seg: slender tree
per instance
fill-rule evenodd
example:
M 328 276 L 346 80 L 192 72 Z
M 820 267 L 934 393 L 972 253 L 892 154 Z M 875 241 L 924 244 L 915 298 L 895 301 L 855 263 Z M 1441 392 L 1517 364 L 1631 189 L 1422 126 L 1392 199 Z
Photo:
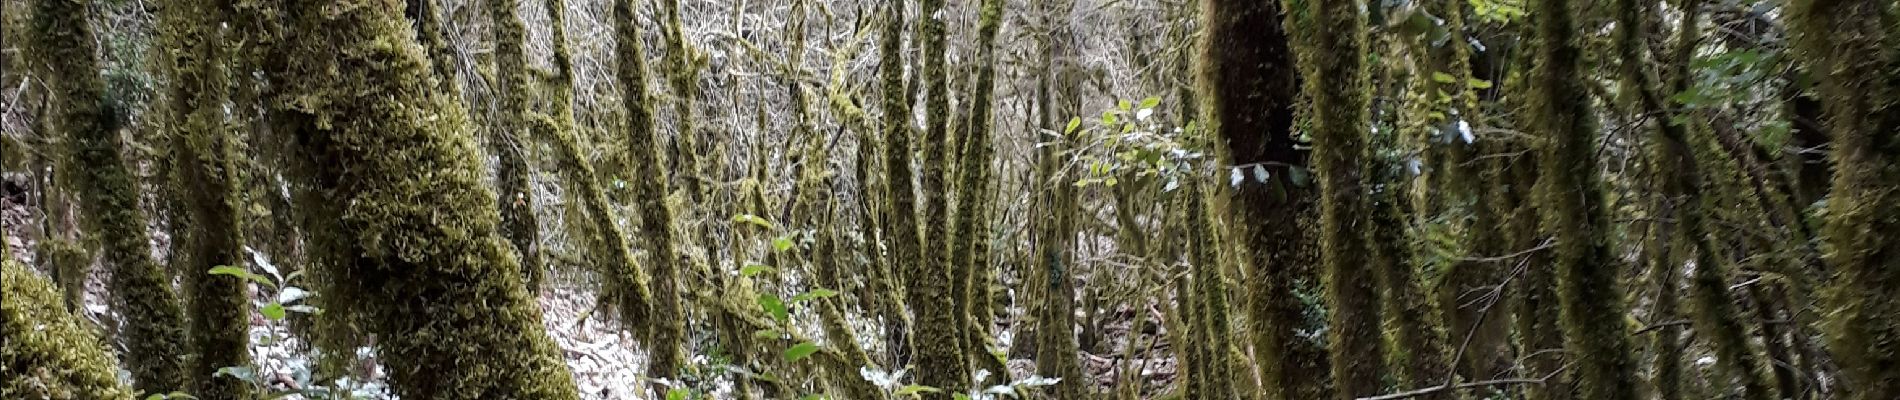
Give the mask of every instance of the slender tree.
M 1569 0 L 1541 0 L 1528 11 L 1537 16 L 1531 27 L 1533 67 L 1528 77 L 1528 120 L 1531 132 L 1545 140 L 1538 153 L 1540 210 L 1545 229 L 1554 234 L 1557 289 L 1566 353 L 1576 361 L 1574 370 L 1585 398 L 1611 400 L 1638 398 L 1626 318 L 1627 310 L 1618 284 L 1617 260 L 1612 254 L 1608 237 L 1610 228 L 1595 154 L 1597 126 L 1583 77 L 1582 52 Z
M 545 275 L 538 243 L 538 223 L 534 213 L 535 197 L 531 185 L 529 162 L 535 148 L 529 131 L 531 79 L 527 66 L 526 45 L 527 35 L 525 23 L 517 16 L 518 0 L 486 0 L 485 5 L 494 25 L 495 55 L 495 73 L 501 83 L 494 88 L 500 95 L 501 111 L 488 142 L 490 151 L 497 157 L 495 172 L 502 233 L 518 256 L 526 282 L 531 291 L 538 289 Z M 447 77 L 438 73 L 437 80 Z
M 994 91 L 996 72 L 995 38 L 1001 24 L 1004 8 L 1001 0 L 984 0 L 981 5 L 978 30 L 978 63 L 970 116 L 959 140 L 962 148 L 958 170 L 960 184 L 957 193 L 957 209 L 949 252 L 952 267 L 951 282 L 957 284 L 955 310 L 960 328 L 965 334 L 961 345 L 979 368 L 1000 374 L 1008 372 L 1001 360 L 990 353 L 988 307 L 984 307 L 990 300 L 990 278 L 994 276 L 987 264 L 987 251 L 978 249 L 990 240 L 987 230 L 994 187 L 991 168 L 994 151 L 991 136 Z
M 659 148 L 652 115 L 653 107 L 647 96 L 647 69 L 638 18 L 634 14 L 638 4 L 632 0 L 623 0 L 615 2 L 617 42 L 616 54 L 619 61 L 617 76 L 625 91 L 622 107 L 628 118 L 627 134 L 637 205 L 642 212 L 642 221 L 647 245 L 653 250 L 649 262 L 654 264 L 650 282 L 645 282 L 645 274 L 634 273 L 641 278 L 624 283 L 652 287 L 634 289 L 643 292 L 650 291 L 650 319 L 638 322 L 648 325 L 651 353 L 650 374 L 656 377 L 672 377 L 684 365 L 685 323 L 678 291 L 677 275 L 683 253 L 677 253 L 674 231 L 672 227 L 673 210 L 665 202 L 667 174 L 660 173 Z M 599 222 L 604 230 L 615 223 L 611 219 Z M 688 131 L 682 131 L 681 140 L 685 140 Z M 608 211 L 603 196 L 603 212 Z M 646 293 L 640 293 L 637 297 L 649 297 Z
M 180 390 L 187 384 L 184 361 L 186 320 L 177 295 L 171 290 L 169 274 L 162 271 L 152 257 L 146 218 L 138 205 L 139 197 L 134 179 L 121 152 L 120 127 L 125 105 L 107 96 L 89 18 L 93 13 L 88 0 L 42 0 L 33 2 L 34 58 L 45 67 L 45 81 L 53 100 L 52 127 L 65 138 L 73 182 L 78 188 L 78 206 L 88 231 L 101 243 L 101 256 L 110 273 L 109 288 L 110 303 L 123 321 L 121 336 L 125 343 L 124 358 L 137 390 L 152 393 Z
M 962 340 L 957 333 L 959 329 L 954 289 L 962 286 L 953 284 L 947 242 L 932 240 L 930 245 L 923 245 L 922 238 L 948 238 L 946 169 L 950 151 L 947 147 L 948 122 L 953 117 L 948 108 L 947 77 L 945 65 L 946 29 L 942 18 L 934 17 L 942 12 L 943 0 L 922 0 L 920 14 L 933 17 L 920 18 L 919 45 L 923 52 L 920 62 L 925 94 L 925 127 L 921 147 L 925 159 L 919 178 L 924 199 L 922 219 L 924 236 L 920 237 L 921 258 L 914 258 L 907 271 L 909 304 L 916 324 L 913 333 L 918 379 L 921 384 L 947 390 L 929 397 L 948 399 L 950 394 L 969 386 L 968 360 L 961 348 Z
M 1310 42 L 1298 58 L 1307 65 L 1307 92 L 1312 96 L 1314 165 L 1319 178 L 1321 222 L 1321 261 L 1324 267 L 1332 373 L 1338 398 L 1347 399 L 1375 395 L 1379 391 L 1382 366 L 1378 309 L 1379 296 L 1366 257 L 1369 247 L 1366 236 L 1358 227 L 1368 224 L 1369 201 L 1363 185 L 1366 162 L 1367 110 L 1369 106 L 1367 70 L 1364 63 L 1366 18 L 1363 3 L 1356 1 L 1309 2 L 1314 28 Z
M 172 138 L 175 190 L 188 219 L 185 254 L 174 259 L 174 269 L 181 270 L 190 297 L 188 312 L 194 356 L 189 366 L 192 394 L 203 399 L 246 399 L 254 396 L 252 385 L 234 376 L 215 373 L 222 368 L 249 365 L 249 300 L 246 281 L 238 276 L 209 274 L 212 267 L 244 265 L 240 186 L 245 183 L 239 175 L 236 137 L 224 120 L 228 92 L 226 36 L 222 27 L 234 4 L 222 1 L 174 1 L 162 10 L 163 30 L 168 42 L 181 46 L 168 61 L 171 82 L 169 116 L 176 122 Z
M 898 263 L 920 262 L 922 254 L 916 218 L 915 193 L 913 189 L 910 136 L 911 106 L 908 95 L 904 92 L 902 50 L 903 4 L 901 0 L 888 0 L 889 15 L 881 35 L 880 72 L 883 94 L 883 127 L 885 151 L 885 175 L 889 203 L 886 211 L 889 218 L 886 238 L 891 248 L 892 272 L 897 274 L 895 282 L 903 282 L 907 287 L 904 303 L 915 305 L 916 296 L 908 286 L 912 281 L 908 275 L 911 268 L 897 268 Z M 893 365 L 904 365 L 910 362 L 912 340 L 906 339 L 903 345 L 894 347 L 898 352 Z M 885 329 L 897 329 L 908 334 L 908 319 L 887 320 L 885 324 L 900 323 Z
M 1030 272 L 1026 281 L 1030 298 L 1028 308 L 1033 317 L 1027 325 L 1033 334 L 1032 346 L 1039 376 L 1061 379 L 1048 391 L 1054 398 L 1081 398 L 1088 395 L 1084 386 L 1076 324 L 1075 232 L 1080 203 L 1070 173 L 1062 161 L 1064 151 L 1076 145 L 1065 140 L 1057 145 L 1041 147 L 1034 180 L 1042 188 L 1036 192 L 1036 204 L 1047 212 L 1034 222 L 1033 258 L 1028 261 Z M 1041 4 L 1044 19 L 1041 23 L 1049 32 L 1041 44 L 1044 56 L 1037 97 L 1040 129 L 1055 131 L 1064 127 L 1056 124 L 1067 116 L 1080 116 L 1082 72 L 1077 64 L 1078 40 L 1069 16 L 1075 6 L 1074 1 L 1052 1 Z
M 555 345 L 544 333 L 540 314 L 520 277 L 519 265 L 500 237 L 493 193 L 484 187 L 464 111 L 430 82 L 428 61 L 405 27 L 397 0 L 306 0 L 283 3 L 270 14 L 286 16 L 282 32 L 295 32 L 265 49 L 280 68 L 267 69 L 267 75 L 280 92 L 273 112 L 284 113 L 282 126 L 303 152 L 305 175 L 333 204 L 344 262 L 323 266 L 351 278 L 336 285 L 362 297 L 358 308 L 369 332 L 378 335 L 377 351 L 390 374 L 391 389 L 401 397 L 447 399 L 508 398 L 572 399 L 579 396 Z

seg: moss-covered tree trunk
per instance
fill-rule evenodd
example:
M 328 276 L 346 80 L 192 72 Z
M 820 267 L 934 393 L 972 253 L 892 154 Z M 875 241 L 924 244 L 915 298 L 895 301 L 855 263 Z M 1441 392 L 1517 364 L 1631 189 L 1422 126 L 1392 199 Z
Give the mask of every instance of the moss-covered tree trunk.
M 1420 267 L 1415 248 L 1418 239 L 1411 233 L 1406 212 L 1413 209 L 1409 194 L 1412 178 L 1405 167 L 1399 132 L 1388 131 L 1372 134 L 1373 162 L 1368 172 L 1370 193 L 1370 266 L 1375 269 L 1374 281 L 1381 287 L 1382 317 L 1391 323 L 1388 356 L 1394 363 L 1394 374 L 1402 388 L 1420 388 L 1441 384 L 1449 372 L 1445 332 L 1434 325 L 1436 316 L 1426 288 L 1419 278 Z M 1451 398 L 1449 393 L 1422 394 L 1419 398 L 1431 400 Z
M 947 243 L 952 269 L 951 282 L 961 284 L 954 294 L 959 330 L 964 333 L 961 345 L 976 367 L 997 374 L 1008 374 L 1000 358 L 989 353 L 990 314 L 990 278 L 994 277 L 993 268 L 987 264 L 991 201 L 994 197 L 991 164 L 995 152 L 991 137 L 994 89 L 996 74 L 995 36 L 1000 29 L 1004 7 L 1001 0 L 984 0 L 980 9 L 976 81 L 970 108 L 970 117 L 958 141 L 962 148 L 958 170 L 960 184 L 957 193 L 957 208 L 951 242 Z
M 919 237 L 922 258 L 903 258 L 913 260 L 906 270 L 908 303 L 912 310 L 915 324 L 912 331 L 919 383 L 946 390 L 926 397 L 948 399 L 950 393 L 959 392 L 969 386 L 968 363 L 962 349 L 955 298 L 955 289 L 965 286 L 952 283 L 950 260 L 947 256 L 949 242 L 935 238 L 948 238 L 949 230 L 946 177 L 950 150 L 947 145 L 948 122 L 954 117 L 949 109 L 945 49 L 946 30 L 943 19 L 937 17 L 945 4 L 942 0 L 922 0 L 920 14 L 933 17 L 920 18 L 919 46 L 922 50 L 921 70 L 925 94 L 925 127 L 921 145 L 924 161 L 920 174 L 923 213 L 920 220 L 923 236 Z
M 638 205 L 641 210 L 647 244 L 653 249 L 648 261 L 654 264 L 650 282 L 633 267 L 636 279 L 625 280 L 628 290 L 636 290 L 640 297 L 647 297 L 648 319 L 627 321 L 640 324 L 647 332 L 650 362 L 647 373 L 655 377 L 673 377 L 684 364 L 685 319 L 678 291 L 677 273 L 683 254 L 677 252 L 672 224 L 673 211 L 665 203 L 668 175 L 661 172 L 658 153 L 660 149 L 652 114 L 653 106 L 647 94 L 647 67 L 641 32 L 635 13 L 637 1 L 623 0 L 615 2 L 617 44 L 616 57 L 620 60 L 616 75 L 624 89 L 622 108 L 628 118 L 628 147 Z M 612 218 L 598 222 L 602 229 L 614 225 Z M 602 213 L 610 210 L 602 197 Z
M 677 135 L 674 145 L 676 153 L 674 159 L 680 162 L 687 199 L 695 206 L 707 207 L 703 170 L 698 159 L 693 107 L 697 96 L 699 56 L 685 36 L 678 0 L 666 0 L 660 4 L 665 18 L 662 29 L 668 50 L 665 57 L 670 69 L 669 77 L 674 93 Z M 669 240 L 666 248 L 655 247 L 651 250 L 653 266 L 649 286 L 653 296 L 653 312 L 649 375 L 657 377 L 675 377 L 685 365 L 687 357 L 686 309 L 681 290 L 685 254 L 666 249 L 682 245 Z M 692 212 L 678 213 L 663 208 L 667 186 L 647 182 L 643 192 L 648 195 L 639 204 L 643 210 L 645 234 L 652 237 L 670 228 L 674 213 L 689 217 Z M 716 252 L 709 224 L 701 223 L 696 234 L 703 242 L 706 260 L 711 263 Z M 621 81 L 630 88 L 633 77 L 626 69 L 644 67 L 643 63 L 626 61 L 627 50 L 622 49 Z M 646 123 L 648 140 L 639 143 L 629 140 L 629 148 L 637 153 L 641 147 L 658 148 L 658 142 L 652 132 L 653 123 Z M 652 104 L 643 97 L 623 96 L 628 115 L 635 114 L 633 100 L 640 99 L 649 114 Z M 621 46 L 638 45 L 640 36 L 621 31 Z M 655 154 L 638 154 L 651 167 L 659 166 Z M 656 172 L 634 177 L 638 179 L 667 179 L 667 175 Z M 675 259 L 664 262 L 658 260 L 667 256 Z M 623 23 L 637 26 L 632 20 Z
M 485 186 L 464 111 L 430 82 L 428 61 L 405 28 L 398 0 L 299 0 L 281 4 L 274 14 L 285 16 L 282 41 L 271 41 L 267 49 L 283 68 L 266 69 L 278 92 L 275 112 L 287 114 L 282 127 L 307 158 L 303 174 L 327 185 L 314 189 L 334 203 L 338 227 L 335 247 L 352 259 L 322 267 L 339 270 L 325 274 L 352 278 L 334 284 L 356 298 L 367 331 L 378 336 L 377 350 L 388 370 L 393 393 L 406 398 L 456 399 L 499 398 L 573 399 L 578 397 L 558 349 L 543 332 L 541 317 L 522 281 L 518 263 L 499 234 L 493 194 Z
M 133 398 L 133 392 L 122 386 L 117 376 L 117 363 L 86 321 L 67 310 L 53 284 L 16 261 L 5 246 L 0 246 L 0 332 L 6 339 L 0 348 L 0 396 L 15 399 L 100 400 Z
M 530 178 L 529 161 L 535 148 L 529 128 L 531 83 L 526 54 L 526 24 L 517 16 L 518 0 L 485 0 L 485 7 L 494 24 L 495 53 L 493 58 L 499 82 L 495 90 L 500 96 L 501 109 L 489 141 L 489 149 L 497 158 L 495 174 L 502 233 L 520 259 L 525 281 L 531 292 L 537 290 L 545 276 L 538 241 L 538 223 L 534 213 L 535 197 Z
M 88 20 L 92 13 L 89 0 L 40 0 L 33 3 L 34 58 L 46 68 L 44 81 L 53 99 L 52 127 L 65 139 L 70 171 L 78 188 L 78 206 L 88 231 L 101 243 L 101 257 L 110 274 L 109 287 L 110 302 L 124 324 L 120 333 L 125 345 L 124 360 L 137 390 L 156 393 L 183 389 L 188 382 L 184 361 L 186 320 L 176 294 L 171 290 L 171 276 L 160 269 L 153 259 L 145 215 L 138 206 L 139 196 L 134 178 L 121 153 L 120 125 L 124 106 L 106 96 L 93 34 Z
M 1293 172 L 1306 166 L 1307 152 L 1297 147 L 1291 131 L 1297 90 L 1295 66 L 1279 2 L 1204 0 L 1201 7 L 1205 32 L 1200 50 L 1200 89 L 1205 125 L 1221 142 L 1216 148 L 1225 168 L 1243 168 L 1245 176 L 1253 176 L 1256 170 L 1267 171 L 1265 182 L 1248 178 L 1236 185 L 1228 209 L 1237 241 L 1243 248 L 1250 279 L 1257 280 L 1247 294 L 1247 308 L 1254 326 L 1248 330 L 1267 399 L 1310 399 L 1329 398 L 1329 368 L 1323 348 L 1298 334 L 1305 328 L 1305 311 L 1295 292 L 1300 287 L 1314 287 L 1317 249 L 1308 233 L 1315 192 L 1304 182 L 1295 182 Z
M 922 262 L 922 252 L 917 224 L 916 203 L 912 177 L 910 133 L 911 105 L 903 81 L 902 40 L 904 15 L 902 0 L 887 0 L 889 13 L 881 37 L 880 62 L 880 78 L 883 94 L 883 126 L 885 153 L 885 178 L 889 201 L 886 210 L 889 229 L 884 233 L 891 249 L 892 272 L 896 274 L 894 282 L 901 282 L 906 288 L 905 303 L 915 305 L 914 288 L 910 288 L 909 267 L 900 264 Z M 904 365 L 910 363 L 912 338 L 906 335 L 902 345 L 892 347 L 898 351 L 893 365 Z M 886 329 L 910 334 L 906 317 L 886 321 Z
M 1299 53 L 1300 62 L 1305 63 L 1307 90 L 1312 99 L 1314 164 L 1320 189 L 1321 260 L 1325 275 L 1325 296 L 1333 381 L 1338 398 L 1347 399 L 1376 395 L 1381 389 L 1382 358 L 1380 354 L 1379 295 L 1367 257 L 1369 247 L 1363 227 L 1369 224 L 1369 207 L 1364 184 L 1369 100 L 1369 84 L 1364 60 L 1366 19 L 1361 1 L 1310 1 L 1313 30 L 1305 50 Z
M 1189 254 L 1194 286 L 1193 295 L 1197 309 L 1192 314 L 1195 325 L 1186 327 L 1198 342 L 1180 344 L 1193 347 L 1200 360 L 1194 360 L 1190 377 L 1199 385 L 1205 399 L 1238 399 L 1236 380 L 1243 376 L 1233 368 L 1236 364 L 1232 356 L 1232 326 L 1227 298 L 1227 280 L 1223 275 L 1218 249 L 1223 242 L 1216 236 L 1218 227 L 1210 213 L 1214 212 L 1208 205 L 1210 175 L 1195 178 L 1179 195 L 1184 197 L 1186 226 L 1190 231 Z
M 1900 97 L 1900 17 L 1890 0 L 1804 0 L 1790 2 L 1786 16 L 1796 37 L 1795 48 L 1808 57 L 1809 73 L 1817 78 L 1821 100 L 1827 111 L 1826 129 L 1833 134 L 1831 158 L 1835 168 L 1821 239 L 1831 249 L 1826 262 L 1836 270 L 1831 287 L 1825 294 L 1829 310 L 1823 313 L 1832 351 L 1843 367 L 1845 386 L 1856 399 L 1887 399 L 1900 397 L 1900 329 L 1900 281 L 1900 223 L 1900 105 L 1894 101 Z
M 1609 239 L 1610 228 L 1597 160 L 1596 142 L 1597 126 L 1585 82 L 1578 28 L 1569 0 L 1542 0 L 1530 6 L 1533 66 L 1528 77 L 1528 132 L 1544 140 L 1537 157 L 1540 172 L 1538 201 L 1545 229 L 1554 234 L 1557 292 L 1566 349 L 1584 398 L 1608 400 L 1637 399 L 1637 387 L 1625 306 L 1618 280 L 1618 260 L 1612 254 Z
M 1031 342 L 1038 375 L 1062 380 L 1046 391 L 1054 398 L 1082 398 L 1087 395 L 1076 328 L 1075 226 L 1080 207 L 1072 176 L 1063 161 L 1065 152 L 1076 145 L 1066 140 L 1056 145 L 1041 147 L 1034 180 L 1039 187 L 1036 193 L 1035 207 L 1044 210 L 1033 223 L 1033 256 L 1028 262 L 1028 311 L 1034 315 L 1027 326 L 1034 337 Z M 1078 63 L 1078 39 L 1070 16 L 1077 3 L 1073 1 L 1050 1 L 1039 4 L 1044 19 L 1040 22 L 1049 33 L 1040 44 L 1044 57 L 1038 91 L 1039 123 L 1042 130 L 1061 132 L 1067 120 L 1081 114 L 1082 72 Z
M 167 61 L 171 85 L 168 112 L 175 123 L 172 141 L 176 192 L 190 224 L 180 227 L 191 231 L 182 247 L 186 253 L 174 259 L 174 266 L 187 282 L 192 349 L 195 355 L 189 367 L 192 394 L 205 400 L 253 398 L 253 385 L 233 376 L 215 374 L 220 368 L 250 365 L 249 339 L 250 305 L 246 281 L 237 276 L 208 274 L 214 266 L 244 266 L 240 186 L 245 182 L 239 175 L 236 134 L 224 119 L 228 92 L 226 36 L 222 27 L 234 4 L 222 1 L 195 0 L 170 2 L 162 11 L 162 33 L 168 42 L 180 46 Z

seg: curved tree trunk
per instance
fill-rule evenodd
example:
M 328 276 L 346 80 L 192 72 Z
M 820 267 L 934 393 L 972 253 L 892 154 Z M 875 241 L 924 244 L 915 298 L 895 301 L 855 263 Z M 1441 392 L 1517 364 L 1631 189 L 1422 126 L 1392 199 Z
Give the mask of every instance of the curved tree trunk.
M 428 61 L 406 31 L 397 0 L 300 0 L 280 4 L 282 15 L 291 16 L 281 32 L 296 32 L 267 49 L 281 67 L 266 70 L 281 92 L 274 111 L 287 114 L 283 127 L 307 159 L 304 175 L 321 184 L 317 190 L 332 201 L 339 229 L 336 248 L 352 260 L 322 267 L 338 270 L 326 274 L 349 278 L 335 283 L 356 299 L 368 332 L 377 334 L 379 359 L 389 367 L 392 392 L 406 398 L 455 399 L 500 398 L 574 399 L 578 396 L 559 351 L 544 333 L 540 313 L 521 280 L 519 265 L 499 236 L 493 193 L 484 187 L 464 111 L 430 82 Z

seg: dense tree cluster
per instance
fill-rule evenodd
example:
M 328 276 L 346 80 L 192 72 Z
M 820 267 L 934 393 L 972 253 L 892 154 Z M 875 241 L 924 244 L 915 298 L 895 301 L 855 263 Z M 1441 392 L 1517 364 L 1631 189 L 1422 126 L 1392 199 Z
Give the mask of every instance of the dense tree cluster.
M 602 398 L 1068 399 L 1900 399 L 1900 4 L 1889 0 L 1143 0 L 957 1 L 405 0 L 165 1 L 6 0 L 0 76 L 0 176 L 4 399 L 266 398 L 557 399 Z M 564 335 L 590 318 L 622 334 L 637 356 L 606 360 Z M 613 389 L 584 384 L 601 364 L 641 367 Z M 555 319 L 551 298 L 585 296 L 577 321 Z

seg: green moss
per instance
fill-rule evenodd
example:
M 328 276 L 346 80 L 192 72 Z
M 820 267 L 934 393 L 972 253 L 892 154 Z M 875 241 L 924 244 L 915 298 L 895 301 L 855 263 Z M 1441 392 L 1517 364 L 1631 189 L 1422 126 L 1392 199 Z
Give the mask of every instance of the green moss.
M 192 393 L 202 399 L 244 399 L 256 396 L 251 384 L 235 377 L 215 374 L 220 368 L 249 365 L 249 299 L 246 282 L 238 277 L 206 273 L 215 266 L 244 265 L 240 187 L 244 182 L 239 174 L 236 138 L 223 119 L 229 90 L 226 62 L 229 58 L 223 26 L 228 10 L 227 5 L 211 1 L 175 2 L 163 10 L 161 35 L 176 47 L 168 61 L 171 80 L 169 111 L 177 124 L 172 139 L 175 194 L 186 217 L 179 221 L 190 234 L 181 239 L 183 254 L 174 260 L 174 268 L 185 278 L 190 304 L 188 312 L 194 357 L 188 367 Z
M 500 238 L 493 192 L 486 189 L 464 110 L 432 85 L 426 58 L 412 40 L 394 0 L 310 1 L 284 3 L 285 31 L 299 33 L 267 49 L 281 63 L 265 70 L 280 91 L 276 112 L 286 113 L 284 128 L 307 160 L 304 174 L 325 185 L 312 188 L 336 205 L 336 227 L 315 227 L 335 235 L 333 264 L 323 266 L 335 287 L 351 295 L 367 331 L 377 336 L 379 358 L 388 368 L 392 391 L 405 398 L 456 399 L 497 398 L 576 399 L 577 393 L 557 347 L 544 334 L 540 313 L 522 282 L 518 263 Z
M 122 110 L 105 95 L 93 35 L 89 28 L 89 2 L 77 0 L 46 0 L 34 2 L 32 23 L 37 41 L 32 55 L 46 66 L 46 81 L 55 102 L 52 127 L 66 138 L 70 165 L 63 169 L 74 173 L 79 209 L 87 228 L 100 242 L 103 262 L 110 271 L 109 289 L 111 306 L 124 318 L 121 334 L 127 347 L 125 358 L 139 391 L 164 392 L 181 389 L 185 382 L 182 354 L 185 320 L 177 297 L 170 288 L 169 279 L 152 258 L 145 217 L 138 205 L 138 189 L 121 153 L 119 128 Z
M 1845 384 L 1857 399 L 1882 399 L 1900 397 L 1900 328 L 1900 285 L 1900 239 L 1888 233 L 1900 231 L 1900 134 L 1900 106 L 1893 100 L 1900 96 L 1900 37 L 1894 37 L 1897 20 L 1890 2 L 1875 0 L 1790 1 L 1786 17 L 1795 36 L 1795 48 L 1808 57 L 1810 73 L 1818 77 L 1820 98 L 1825 107 L 1827 130 L 1833 133 L 1830 156 L 1835 166 L 1821 237 L 1829 251 L 1825 259 L 1834 272 L 1832 287 L 1823 293 L 1829 310 L 1823 313 L 1831 348 L 1841 365 Z
M 75 400 L 132 399 L 133 393 L 121 385 L 116 376 L 116 362 L 106 350 L 106 344 L 93 335 L 94 329 L 66 310 L 52 284 L 6 255 L 0 255 L 0 310 L 0 333 L 7 337 L 0 351 L 0 375 L 4 375 L 4 382 L 0 384 L 0 396 L 21 399 L 70 399 Z

